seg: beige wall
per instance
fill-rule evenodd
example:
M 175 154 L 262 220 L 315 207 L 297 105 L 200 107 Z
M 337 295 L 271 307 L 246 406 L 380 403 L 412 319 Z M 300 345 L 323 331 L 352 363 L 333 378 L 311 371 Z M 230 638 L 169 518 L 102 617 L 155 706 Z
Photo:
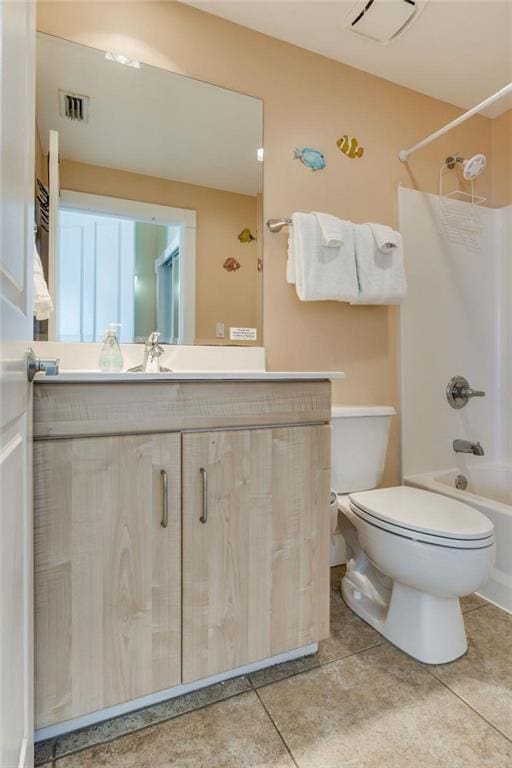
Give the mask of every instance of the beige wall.
M 60 160 L 60 188 L 195 210 L 197 214 L 196 247 L 196 338 L 199 343 L 218 343 L 215 334 L 216 321 L 224 322 L 227 337 L 231 326 L 256 327 L 261 345 L 261 276 L 257 271 L 257 241 L 246 244 L 240 243 L 237 236 L 242 229 L 249 226 L 254 234 L 257 229 L 257 197 L 226 192 L 210 188 L 64 160 Z M 222 266 L 228 256 L 235 257 L 241 265 L 238 271 L 229 273 Z
M 512 109 L 491 121 L 492 158 L 491 163 L 492 194 L 491 198 L 493 207 L 499 207 L 512 204 Z
M 169 2 L 39 3 L 38 29 L 105 50 L 118 50 L 144 62 L 248 93 L 264 100 L 264 218 L 287 216 L 298 210 L 322 210 L 356 221 L 378 221 L 397 226 L 397 189 L 400 184 L 436 193 L 439 167 L 447 155 L 457 151 L 467 156 L 480 152 L 491 154 L 491 123 L 479 115 L 414 156 L 407 167 L 397 159 L 398 149 L 409 146 L 460 114 L 460 109 L 352 68 L 177 3 Z M 269 369 L 345 370 L 347 379 L 333 386 L 334 401 L 345 403 L 398 403 L 397 309 L 382 307 L 354 307 L 333 302 L 301 303 L 285 280 L 286 232 L 276 235 L 264 232 L 264 339 Z M 312 173 L 292 157 L 293 147 L 316 146 L 326 154 L 328 165 L 324 171 Z M 341 154 L 334 143 L 344 132 L 356 136 L 366 149 L 364 158 L 354 161 Z M 399 472 L 398 430 L 395 422 L 385 480 L 395 483 Z M 477 191 L 490 198 L 491 173 L 478 180 Z

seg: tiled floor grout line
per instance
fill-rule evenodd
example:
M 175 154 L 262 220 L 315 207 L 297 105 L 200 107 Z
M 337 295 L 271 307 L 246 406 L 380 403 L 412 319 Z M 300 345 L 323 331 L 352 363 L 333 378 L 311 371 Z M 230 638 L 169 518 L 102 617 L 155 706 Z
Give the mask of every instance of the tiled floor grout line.
M 294 677 L 314 671 L 339 661 L 347 659 L 353 656 L 361 654 L 386 644 L 389 641 L 383 640 L 365 648 L 331 659 L 324 661 L 320 661 L 318 665 L 287 674 L 280 678 L 275 679 L 257 686 L 253 686 L 255 691 Z
M 258 693 L 258 689 L 253 687 L 254 692 L 256 695 L 259 702 L 273 726 L 281 741 L 286 751 L 289 755 L 295 767 L 300 768 L 290 748 L 285 740 L 283 735 L 277 726 L 269 711 Z
M 373 644 L 362 649 L 357 650 L 342 656 L 337 657 L 323 662 L 320 662 L 319 667 L 327 666 L 338 661 L 344 660 L 356 655 L 359 655 L 388 643 L 386 639 L 380 641 Z
M 510 743 L 512 743 L 512 739 L 510 738 L 491 722 L 468 702 L 441 679 L 436 676 L 428 667 L 426 670 L 433 678 L 447 689 L 451 693 L 463 704 L 487 724 Z
M 483 608 L 487 607 L 493 604 L 489 603 L 484 603 L 483 605 L 479 605 L 472 608 L 470 608 L 465 611 L 464 611 L 462 615 L 464 616 L 469 613 L 473 612 L 477 610 L 481 610 Z

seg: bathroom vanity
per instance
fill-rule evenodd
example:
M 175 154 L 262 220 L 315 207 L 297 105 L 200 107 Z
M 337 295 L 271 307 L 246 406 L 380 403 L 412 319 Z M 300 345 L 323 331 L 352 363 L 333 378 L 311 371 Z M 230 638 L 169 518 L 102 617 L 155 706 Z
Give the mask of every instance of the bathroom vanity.
M 131 709 L 255 668 L 315 651 L 317 642 L 329 634 L 329 590 L 330 374 L 163 374 L 152 376 L 81 374 L 77 372 L 50 379 L 37 377 L 34 392 L 35 665 L 36 727 L 45 736 Z

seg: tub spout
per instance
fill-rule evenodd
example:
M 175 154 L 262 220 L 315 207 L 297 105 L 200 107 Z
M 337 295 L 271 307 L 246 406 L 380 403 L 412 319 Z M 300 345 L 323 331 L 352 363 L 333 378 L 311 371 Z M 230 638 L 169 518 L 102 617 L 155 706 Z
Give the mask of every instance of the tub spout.
M 476 443 L 461 439 L 455 439 L 453 442 L 453 451 L 460 453 L 470 453 L 477 456 L 483 456 L 485 452 L 479 441 Z

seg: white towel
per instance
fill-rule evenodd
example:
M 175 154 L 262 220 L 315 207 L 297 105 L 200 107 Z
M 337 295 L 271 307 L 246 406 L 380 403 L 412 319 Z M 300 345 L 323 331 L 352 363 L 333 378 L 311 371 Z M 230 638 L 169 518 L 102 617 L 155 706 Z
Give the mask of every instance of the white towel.
M 49 293 L 39 253 L 34 244 L 33 263 L 33 315 L 38 320 L 47 320 L 54 309 L 53 303 Z
M 292 217 L 292 236 L 290 240 L 292 257 L 287 275 L 289 282 L 294 266 L 296 288 L 299 298 L 304 301 L 331 300 L 350 301 L 358 296 L 357 272 L 356 272 L 353 228 L 350 222 L 342 222 L 343 245 L 337 248 L 322 246 L 320 227 L 314 214 L 296 213 Z
M 371 223 L 368 225 L 371 227 L 378 249 L 386 253 L 387 253 L 394 248 L 401 246 L 401 235 L 390 227 L 386 225 Z
M 332 215 L 319 212 L 313 212 L 313 214 L 317 220 L 321 233 L 321 241 L 323 246 L 328 247 L 333 247 L 338 248 L 343 244 L 344 222 L 340 219 Z
M 403 256 L 402 239 L 400 233 L 395 233 L 396 246 L 384 252 L 378 248 L 371 225 L 354 225 L 356 261 L 359 286 L 359 296 L 351 304 L 401 304 L 406 296 L 406 281 Z
M 294 234 L 293 220 L 292 216 L 292 224 L 288 226 L 288 244 L 286 274 L 287 282 L 291 284 L 296 284 L 295 256 Z

